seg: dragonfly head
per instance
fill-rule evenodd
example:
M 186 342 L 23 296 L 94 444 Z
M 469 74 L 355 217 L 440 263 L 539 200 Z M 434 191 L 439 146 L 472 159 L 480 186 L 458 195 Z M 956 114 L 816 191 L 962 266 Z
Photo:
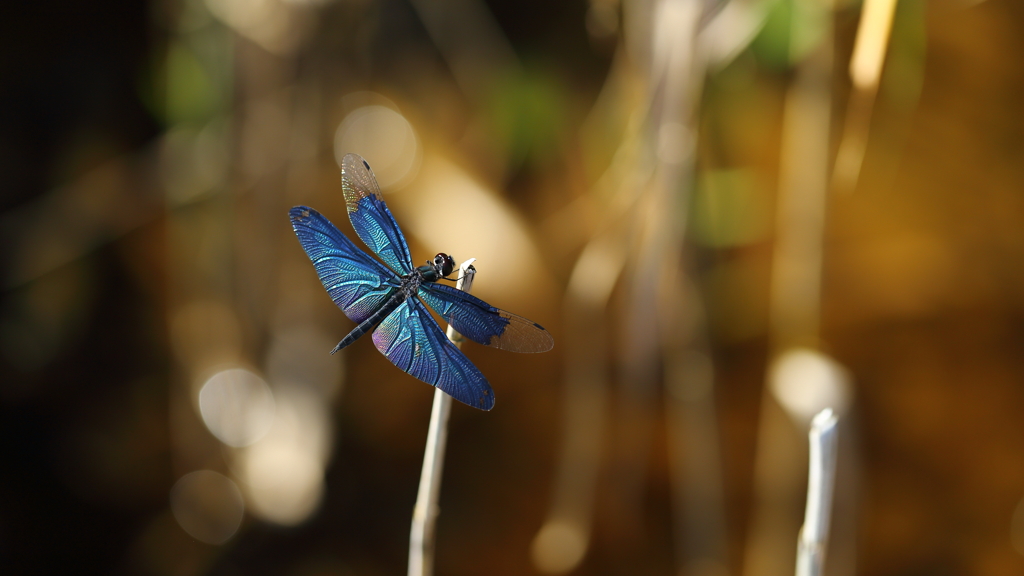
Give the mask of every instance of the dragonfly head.
M 455 261 L 450 255 L 443 253 L 438 253 L 433 260 L 432 265 L 439 275 L 441 277 L 447 277 L 452 273 L 455 267 Z

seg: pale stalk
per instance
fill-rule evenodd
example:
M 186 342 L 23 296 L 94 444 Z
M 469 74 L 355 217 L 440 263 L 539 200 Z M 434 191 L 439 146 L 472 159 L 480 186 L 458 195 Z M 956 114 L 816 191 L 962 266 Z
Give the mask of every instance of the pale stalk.
M 433 572 L 436 521 L 438 514 L 438 503 L 447 437 L 447 425 L 453 398 L 439 389 L 435 389 L 431 415 L 428 431 L 420 482 L 411 525 L 408 576 L 431 576 Z M 460 266 L 456 288 L 470 293 L 476 270 L 472 265 L 476 258 L 469 258 Z M 450 324 L 447 330 L 447 336 L 458 348 L 464 339 Z
M 834 489 L 837 454 L 837 418 L 830 408 L 826 408 L 813 418 L 809 439 L 809 467 L 807 500 L 804 524 L 799 535 L 796 576 L 822 576 L 827 547 Z

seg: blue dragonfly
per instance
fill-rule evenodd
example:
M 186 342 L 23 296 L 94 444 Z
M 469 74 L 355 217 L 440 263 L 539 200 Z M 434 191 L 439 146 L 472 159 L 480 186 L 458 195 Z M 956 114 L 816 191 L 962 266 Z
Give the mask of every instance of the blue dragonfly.
M 354 230 L 366 245 L 382 260 L 383 264 L 360 249 L 323 216 L 307 206 L 295 206 L 289 213 L 293 228 L 302 246 L 313 263 L 323 285 L 334 302 L 357 326 L 331 351 L 332 355 L 372 330 L 374 346 L 395 365 L 416 378 L 436 387 L 463 403 L 485 411 L 494 406 L 494 394 L 485 377 L 447 337 L 428 310 L 427 305 L 464 336 L 481 344 L 515 352 L 543 352 L 553 348 L 553 338 L 542 326 L 525 318 L 494 307 L 471 295 L 439 282 L 448 278 L 455 268 L 454 258 L 441 252 L 421 267 L 414 267 L 406 240 L 385 203 L 375 178 L 367 162 L 356 154 L 348 154 L 342 160 L 342 185 L 348 213 Z

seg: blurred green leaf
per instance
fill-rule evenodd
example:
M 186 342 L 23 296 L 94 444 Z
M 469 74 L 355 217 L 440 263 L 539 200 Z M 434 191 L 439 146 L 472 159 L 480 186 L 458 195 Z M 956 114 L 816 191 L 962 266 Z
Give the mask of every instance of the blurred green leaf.
M 789 43 L 792 0 L 777 0 L 770 8 L 763 27 L 751 44 L 751 49 L 761 62 L 773 68 L 789 68 Z
M 775 0 L 769 11 L 765 24 L 751 45 L 753 51 L 763 63 L 773 68 L 788 68 L 801 60 L 818 46 L 824 38 L 831 14 L 826 3 L 812 0 Z
M 200 126 L 227 110 L 233 80 L 231 49 L 219 27 L 213 25 L 184 35 L 172 41 L 163 56 L 156 59 L 140 89 L 141 99 L 155 116 L 161 119 L 166 126 L 173 126 L 184 123 Z
M 511 164 L 525 163 L 534 167 L 544 166 L 557 156 L 563 144 L 567 114 L 567 98 L 565 91 L 555 77 L 534 71 L 527 71 L 522 73 L 508 74 L 497 81 L 488 104 L 486 112 L 494 134 L 505 150 Z
M 720 248 L 749 244 L 764 239 L 769 232 L 771 220 L 771 205 L 762 189 L 758 186 L 754 174 L 748 169 L 710 170 L 700 176 L 693 203 L 691 231 L 696 242 L 708 246 Z
M 171 123 L 197 121 L 207 118 L 214 112 L 216 105 L 213 82 L 194 53 L 182 43 L 174 43 L 169 47 L 166 63 L 165 117 Z
M 925 4 L 920 0 L 903 0 L 898 3 L 894 16 L 889 48 L 880 84 L 880 97 L 892 104 L 901 107 L 915 107 L 920 95 L 924 80 L 925 59 L 927 48 L 927 41 L 925 23 Z

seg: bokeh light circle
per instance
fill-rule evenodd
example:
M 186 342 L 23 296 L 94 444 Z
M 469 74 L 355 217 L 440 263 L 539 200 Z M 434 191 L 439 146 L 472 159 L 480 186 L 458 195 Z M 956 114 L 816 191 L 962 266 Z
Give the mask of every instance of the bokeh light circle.
M 852 392 L 847 371 L 839 364 L 824 354 L 810 349 L 796 348 L 781 354 L 770 367 L 770 384 L 773 395 L 791 417 L 798 421 L 809 423 L 811 419 L 823 409 L 831 407 L 836 414 L 844 414 L 852 396 Z
M 552 520 L 545 524 L 536 536 L 531 547 L 531 554 L 534 565 L 540 572 L 552 574 L 559 574 L 571 571 L 581 562 L 587 551 L 589 539 L 585 530 L 574 523 L 556 520 Z
M 261 519 L 283 525 L 296 525 L 308 518 L 317 508 L 323 496 L 323 468 L 315 455 L 306 450 L 298 450 L 289 442 L 263 441 L 247 449 L 242 461 L 242 471 L 246 480 L 245 488 L 252 512 Z
M 265 382 L 257 375 L 245 369 L 234 368 L 220 371 L 208 379 L 199 392 L 199 406 L 203 421 L 212 434 L 228 446 L 239 447 L 248 446 L 263 437 L 273 424 L 275 412 L 275 404 L 273 394 Z
M 175 483 L 170 492 L 170 507 L 173 515 L 181 528 L 191 536 L 204 543 L 219 545 L 230 539 L 237 531 L 241 523 L 245 507 L 241 492 L 232 480 L 221 474 L 210 470 L 200 470 L 185 475 Z
M 418 139 L 412 126 L 407 119 L 395 110 L 386 106 L 374 104 L 357 108 L 348 114 L 337 128 L 334 141 L 335 159 L 340 167 L 345 154 L 355 153 L 367 159 L 381 188 L 398 187 L 413 179 L 420 163 L 421 153 Z

